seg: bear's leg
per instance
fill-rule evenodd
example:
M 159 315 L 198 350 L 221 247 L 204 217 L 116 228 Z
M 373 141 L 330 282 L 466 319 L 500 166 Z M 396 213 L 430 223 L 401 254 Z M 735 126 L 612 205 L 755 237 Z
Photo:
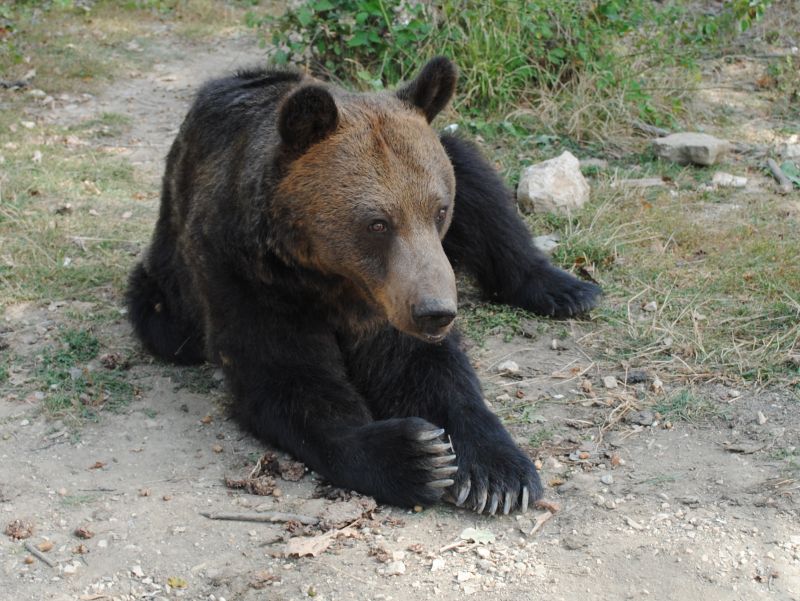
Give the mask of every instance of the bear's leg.
M 186 316 L 177 283 L 162 280 L 148 270 L 144 263 L 140 262 L 134 268 L 130 275 L 126 295 L 126 303 L 129 318 L 137 335 L 148 350 L 153 354 L 165 360 L 179 364 L 195 364 L 204 362 L 204 345 L 199 326 Z
M 459 347 L 457 335 L 451 334 L 440 344 L 429 344 L 391 329 L 370 340 L 357 342 L 346 352 L 349 370 L 355 385 L 368 401 L 376 420 L 416 416 L 445 429 L 445 433 L 451 439 L 459 468 L 449 492 L 453 501 L 481 512 L 485 510 L 493 514 L 498 510 L 506 513 L 517 507 L 524 509 L 543 495 L 538 475 L 530 458 L 518 448 L 505 428 L 485 404 L 478 379 L 465 354 Z
M 452 224 L 443 242 L 445 251 L 453 264 L 462 267 L 474 275 L 485 293 L 501 302 L 547 316 L 566 317 L 587 311 L 597 304 L 601 291 L 598 286 L 578 279 L 566 272 L 551 265 L 547 257 L 532 244 L 531 234 L 517 213 L 512 200 L 512 195 L 495 170 L 472 144 L 453 136 L 442 136 L 441 141 L 453 165 L 456 178 L 456 194 Z
M 349 380 L 335 333 L 311 311 L 305 311 L 296 300 L 281 302 L 275 293 L 265 293 L 219 273 L 213 280 L 214 288 L 208 290 L 208 355 L 221 363 L 232 394 L 237 419 L 260 438 L 289 452 L 336 485 L 376 497 L 379 501 L 407 507 L 435 503 L 454 481 L 452 477 L 457 469 L 450 447 L 441 437 L 442 429 L 419 417 L 375 421 L 365 401 Z

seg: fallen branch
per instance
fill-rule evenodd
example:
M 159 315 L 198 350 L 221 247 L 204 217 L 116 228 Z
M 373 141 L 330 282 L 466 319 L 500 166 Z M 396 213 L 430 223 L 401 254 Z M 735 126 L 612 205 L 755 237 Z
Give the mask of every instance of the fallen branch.
M 31 553 L 35 557 L 44 563 L 51 568 L 55 568 L 57 564 L 44 555 L 41 551 L 38 550 L 32 542 L 29 541 L 24 544 L 25 549 Z
M 200 515 L 213 520 L 241 521 L 248 522 L 271 523 L 296 521 L 304 525 L 315 525 L 319 523 L 318 518 L 296 514 L 277 512 L 249 513 L 215 513 L 201 512 Z
M 767 165 L 772 174 L 779 184 L 778 191 L 781 194 L 787 194 L 791 192 L 793 188 L 793 184 L 783 172 L 778 164 L 771 158 L 767 160 Z

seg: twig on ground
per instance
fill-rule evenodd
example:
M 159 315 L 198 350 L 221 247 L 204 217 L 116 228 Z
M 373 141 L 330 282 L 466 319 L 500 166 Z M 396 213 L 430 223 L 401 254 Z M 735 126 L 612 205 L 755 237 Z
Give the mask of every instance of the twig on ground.
M 305 525 L 315 525 L 319 523 L 319 519 L 314 517 L 288 513 L 280 512 L 246 513 L 217 513 L 201 512 L 200 515 L 213 520 L 241 521 L 250 522 L 270 523 L 295 521 Z
M 652 135 L 661 136 L 661 137 L 669 135 L 671 133 L 669 130 L 655 126 L 636 120 L 632 122 L 633 127 L 645 133 Z
M 767 165 L 778 184 L 778 193 L 783 194 L 787 194 L 791 192 L 793 188 L 793 184 L 783 172 L 778 164 L 771 158 L 767 160 Z
M 528 534 L 528 536 L 534 535 L 537 531 L 541 529 L 543 525 L 553 517 L 554 513 L 548 510 L 543 512 L 539 514 L 535 517 L 535 523 L 532 529 Z
M 56 567 L 56 563 L 47 557 L 40 551 L 36 547 L 32 542 L 29 541 L 24 544 L 25 549 L 31 553 L 35 557 L 44 563 L 51 568 Z

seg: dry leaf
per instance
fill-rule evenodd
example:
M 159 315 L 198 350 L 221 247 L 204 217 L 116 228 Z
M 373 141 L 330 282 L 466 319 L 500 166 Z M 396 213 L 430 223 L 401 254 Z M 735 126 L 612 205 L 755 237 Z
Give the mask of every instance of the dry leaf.
M 292 538 L 286 543 L 285 555 L 288 557 L 303 557 L 307 556 L 316 557 L 323 553 L 328 548 L 335 538 L 337 531 L 333 530 L 311 538 L 299 537 Z
M 20 540 L 29 538 L 34 533 L 34 527 L 32 523 L 28 522 L 24 522 L 21 520 L 17 519 L 8 524 L 5 530 L 5 534 L 15 540 Z
M 89 539 L 93 537 L 94 533 L 85 526 L 82 526 L 77 528 L 74 532 L 75 536 L 82 539 Z
M 183 578 L 177 577 L 168 577 L 167 583 L 171 588 L 176 589 L 184 589 L 188 587 L 188 583 Z

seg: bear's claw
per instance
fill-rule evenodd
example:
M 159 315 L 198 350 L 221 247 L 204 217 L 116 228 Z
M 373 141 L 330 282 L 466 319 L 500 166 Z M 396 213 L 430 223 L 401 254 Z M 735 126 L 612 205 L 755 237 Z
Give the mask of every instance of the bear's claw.
M 417 436 L 417 441 L 425 441 L 432 440 L 438 438 L 443 435 L 445 431 L 442 427 L 438 429 L 421 431 Z

